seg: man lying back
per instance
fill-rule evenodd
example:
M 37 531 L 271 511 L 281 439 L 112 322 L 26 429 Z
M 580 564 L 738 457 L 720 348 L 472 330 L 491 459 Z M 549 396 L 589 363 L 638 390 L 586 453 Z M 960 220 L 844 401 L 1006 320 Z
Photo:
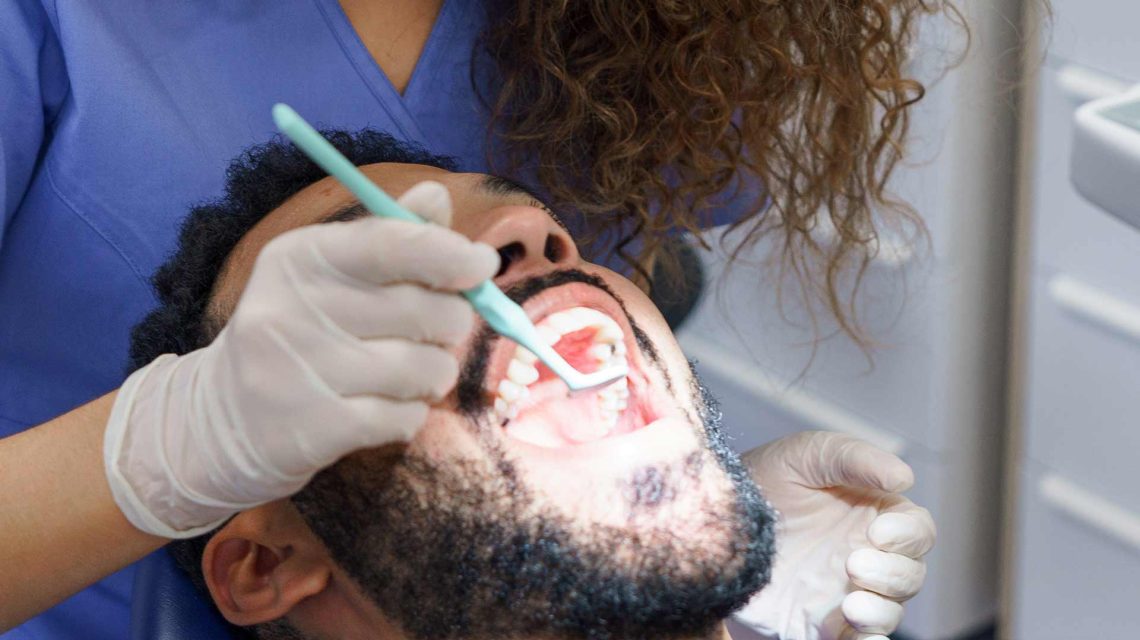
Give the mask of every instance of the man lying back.
M 575 395 L 529 352 L 485 328 L 462 299 L 418 328 L 424 341 L 453 345 L 450 364 L 431 352 L 387 344 L 377 362 L 334 360 L 331 367 L 376 367 L 376 376 L 401 376 L 414 387 L 422 370 L 458 366 L 456 388 L 423 390 L 437 397 L 422 428 L 408 443 L 360 450 L 319 473 L 295 496 L 244 511 L 210 534 L 172 544 L 172 552 L 227 620 L 262 638 L 554 639 L 559 638 L 728 638 L 723 621 L 769 581 L 774 557 L 774 514 L 736 455 L 726 447 L 717 415 L 655 305 L 625 277 L 582 259 L 567 229 L 527 190 L 500 177 L 452 172 L 448 161 L 401 145 L 385 135 L 367 131 L 332 138 L 373 181 L 414 210 L 498 251 L 502 262 L 494 281 L 526 310 L 550 344 L 579 370 L 590 371 L 618 359 L 628 362 L 629 376 L 603 389 Z M 191 211 L 176 254 L 155 277 L 162 304 L 133 333 L 132 358 L 139 367 L 164 353 L 192 351 L 222 335 L 263 250 L 286 243 L 299 227 L 329 224 L 329 233 L 367 233 L 360 221 L 371 216 L 348 192 L 285 144 L 276 142 L 252 151 L 230 171 L 229 199 Z M 429 291 L 395 281 L 378 292 L 361 281 L 360 305 L 379 305 L 397 314 Z M 364 313 L 330 317 L 314 305 L 312 322 L 345 326 L 364 321 Z M 231 205 L 241 197 L 274 201 L 274 190 L 283 191 L 270 211 Z M 336 273 L 344 261 L 316 250 L 310 257 Z M 251 455 L 275 443 L 250 443 Z M 347 271 L 337 275 L 350 282 L 358 275 Z

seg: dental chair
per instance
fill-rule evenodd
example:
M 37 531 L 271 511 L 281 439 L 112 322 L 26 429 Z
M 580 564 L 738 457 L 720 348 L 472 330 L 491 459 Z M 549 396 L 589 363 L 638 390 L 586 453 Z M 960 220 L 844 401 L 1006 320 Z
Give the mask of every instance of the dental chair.
M 658 308 L 672 331 L 676 332 L 692 314 L 700 300 L 705 288 L 705 274 L 703 264 L 696 250 L 691 243 L 683 238 L 669 238 L 664 249 L 672 254 L 677 263 L 679 278 L 668 272 L 660 263 L 655 266 L 651 279 L 653 286 L 648 295 Z
M 215 609 L 207 597 L 199 593 L 190 580 L 165 550 L 159 550 L 140 561 L 134 580 L 131 610 L 131 640 L 237 640 L 240 636 L 235 630 Z

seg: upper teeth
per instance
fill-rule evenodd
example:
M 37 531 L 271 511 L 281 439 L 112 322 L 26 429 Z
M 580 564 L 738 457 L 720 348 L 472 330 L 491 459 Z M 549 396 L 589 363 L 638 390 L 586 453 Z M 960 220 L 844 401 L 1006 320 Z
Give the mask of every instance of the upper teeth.
M 525 363 L 519 359 L 512 359 L 508 366 L 507 374 L 507 378 L 511 381 L 520 385 L 525 386 L 531 384 L 537 380 L 539 376 L 537 369 L 532 363 Z
M 595 343 L 614 345 L 621 344 L 623 333 L 617 322 L 607 315 L 594 309 L 583 307 L 577 307 L 552 313 L 536 323 L 539 334 L 550 344 L 555 344 L 564 335 L 586 328 L 597 328 L 595 339 Z
M 624 334 L 617 322 L 607 315 L 592 308 L 578 307 L 552 313 L 535 324 L 540 336 L 550 345 L 556 344 L 564 335 L 587 328 L 596 328 L 594 343 L 587 353 L 603 366 L 613 360 L 625 360 L 627 349 L 623 340 Z M 501 422 L 512 419 L 518 413 L 518 405 L 530 393 L 527 387 L 538 380 L 537 357 L 528 350 L 517 345 L 512 358 L 508 364 L 506 376 L 499 384 L 494 402 L 494 408 L 497 420 Z M 607 431 L 615 426 L 619 413 L 627 407 L 629 393 L 627 380 L 623 378 L 601 390 L 596 396 L 602 410 L 605 425 L 596 425 Z
M 527 388 L 508 379 L 503 379 L 498 386 L 498 393 L 500 397 L 509 403 L 516 403 L 522 399 L 527 395 Z

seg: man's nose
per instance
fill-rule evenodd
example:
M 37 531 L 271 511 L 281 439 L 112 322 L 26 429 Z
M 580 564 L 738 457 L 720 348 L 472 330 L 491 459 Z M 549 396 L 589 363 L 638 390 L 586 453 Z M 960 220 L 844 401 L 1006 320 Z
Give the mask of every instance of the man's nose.
M 491 226 L 483 231 L 476 240 L 496 247 L 501 258 L 501 267 L 494 280 L 501 282 L 511 282 L 559 269 L 569 268 L 578 264 L 580 257 L 575 243 L 567 231 L 546 212 L 535 207 L 523 206 L 507 206 L 498 208 L 490 212 L 494 220 Z

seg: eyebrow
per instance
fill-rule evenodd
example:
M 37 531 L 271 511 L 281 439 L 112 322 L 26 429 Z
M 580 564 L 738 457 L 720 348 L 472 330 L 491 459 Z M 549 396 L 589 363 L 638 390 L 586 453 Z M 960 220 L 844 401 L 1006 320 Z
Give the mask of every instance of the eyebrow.
M 573 237 L 571 231 L 561 218 L 540 198 L 530 189 L 515 180 L 500 175 L 486 175 L 479 181 L 479 188 L 492 195 L 507 196 L 524 196 L 530 198 L 541 208 L 564 230 Z M 346 222 L 366 217 L 372 214 L 359 201 L 355 201 L 320 219 L 318 223 Z
M 479 187 L 493 195 L 521 195 L 526 196 L 537 201 L 542 202 L 540 198 L 529 188 L 517 181 L 501 175 L 488 174 L 483 176 Z
M 318 221 L 318 223 L 346 222 L 370 216 L 372 213 L 366 209 L 362 203 L 356 201 L 341 208 Z

